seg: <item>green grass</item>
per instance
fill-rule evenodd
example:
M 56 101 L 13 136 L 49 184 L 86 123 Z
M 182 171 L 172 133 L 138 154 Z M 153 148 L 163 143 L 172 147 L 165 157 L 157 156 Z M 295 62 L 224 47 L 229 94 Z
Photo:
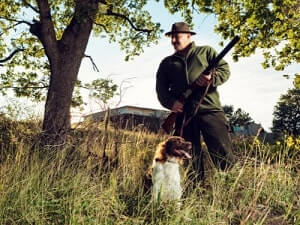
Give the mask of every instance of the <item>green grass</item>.
M 284 154 L 288 150 L 280 146 L 263 144 L 252 139 L 247 141 L 239 140 L 235 145 L 235 151 L 239 159 L 237 164 L 230 170 L 226 172 L 218 171 L 211 172 L 204 184 L 194 183 L 188 180 L 185 176 L 187 169 L 182 169 L 183 178 L 184 196 L 180 210 L 175 204 L 155 204 L 151 202 L 151 193 L 145 186 L 145 174 L 151 163 L 156 145 L 166 137 L 141 131 L 134 132 L 118 130 L 111 128 L 105 133 L 101 127 L 91 125 L 75 130 L 65 147 L 59 151 L 52 149 L 40 149 L 36 143 L 36 137 L 39 130 L 37 124 L 26 124 L 18 123 L 11 125 L 12 121 L 1 121 L 0 200 L 0 225 L 17 224 L 23 225 L 30 224 L 130 224 L 134 225 L 141 224 L 201 224 L 205 225 L 224 224 L 266 224 L 271 225 L 300 224 L 300 206 L 299 199 L 300 193 L 299 154 Z M 102 158 L 104 145 L 106 149 L 105 159 Z

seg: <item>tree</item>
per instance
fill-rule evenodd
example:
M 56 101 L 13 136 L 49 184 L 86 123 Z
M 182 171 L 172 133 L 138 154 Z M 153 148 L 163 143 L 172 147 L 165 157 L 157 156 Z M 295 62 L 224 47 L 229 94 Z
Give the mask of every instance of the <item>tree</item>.
M 300 2 L 297 0 L 284 0 L 286 1 L 270 0 L 261 1 L 253 0 L 233 0 L 229 1 L 217 0 L 197 0 L 189 1 L 169 0 L 164 3 L 171 7 L 171 12 L 185 11 L 185 16 L 188 21 L 192 21 L 192 13 L 195 11 L 217 15 L 218 23 L 215 28 L 215 31 L 221 34 L 224 39 L 231 39 L 236 35 L 240 35 L 241 38 L 238 45 L 235 46 L 233 56 L 236 61 L 240 57 L 247 57 L 254 53 L 258 49 L 263 49 L 263 53 L 265 60 L 262 64 L 264 68 L 272 66 L 277 70 L 282 70 L 291 63 L 300 61 L 300 29 Z
M 288 93 L 282 95 L 277 103 L 274 108 L 273 117 L 274 115 L 273 122 L 272 132 L 277 133 L 287 133 L 291 135 L 300 135 L 300 89 L 295 87 L 296 88 L 290 89 L 286 92 Z
M 239 108 L 235 111 L 234 112 L 234 107 L 231 105 L 224 105 L 223 108 L 225 114 L 227 118 L 228 119 L 231 126 L 243 126 L 247 125 L 252 122 L 253 122 L 253 120 L 248 113 L 244 111 L 240 108 Z
M 56 144 L 61 142 L 70 127 L 70 110 L 75 83 L 80 83 L 77 79 L 79 68 L 82 60 L 85 55 L 85 51 L 92 29 L 96 35 L 106 34 L 110 41 L 117 41 L 127 54 L 126 60 L 141 53 L 144 46 L 148 46 L 152 43 L 156 43 L 160 33 L 160 24 L 152 23 L 150 14 L 142 9 L 148 1 L 106 0 L 35 0 L 5 0 L 0 2 L 0 39 L 1 43 L 0 50 L 0 66 L 5 66 L 6 70 L 1 75 L 3 93 L 5 87 L 12 87 L 18 96 L 30 96 L 40 100 L 44 96 L 39 90 L 46 88 L 47 92 L 43 125 L 44 142 L 48 144 Z
M 298 89 L 300 89 L 300 74 L 295 74 L 294 81 L 293 83 L 295 88 Z
M 241 35 L 240 45 L 235 48 L 235 58 L 244 57 L 254 53 L 257 48 L 263 49 L 265 60 L 262 65 L 265 68 L 272 66 L 277 70 L 282 70 L 292 62 L 299 62 L 300 58 L 299 52 L 300 42 L 300 36 L 299 27 L 300 23 L 299 8 L 300 5 L 298 0 L 282 1 L 273 0 L 263 1 L 248 0 L 246 1 L 215 1 L 219 3 L 214 4 L 214 11 L 218 16 L 219 23 L 215 30 L 220 32 L 224 38 L 228 37 L 232 37 L 234 33 Z
M 231 119 L 233 115 L 234 111 L 234 109 L 233 105 L 226 105 L 222 106 L 222 107 L 226 117 L 228 120 L 231 125 Z

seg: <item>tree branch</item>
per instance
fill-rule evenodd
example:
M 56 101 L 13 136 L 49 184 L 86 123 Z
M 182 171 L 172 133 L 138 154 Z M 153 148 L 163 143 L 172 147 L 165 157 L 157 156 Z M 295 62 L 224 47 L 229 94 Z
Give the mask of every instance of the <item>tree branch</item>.
M 30 8 L 34 11 L 39 14 L 40 13 L 39 10 L 25 0 L 22 0 L 24 4 Z
M 14 50 L 9 56 L 3 59 L 0 59 L 0 63 L 1 63 L 5 62 L 9 60 L 16 54 L 21 51 L 24 51 L 26 49 L 22 49 L 18 48 L 19 49 Z M 1 66 L 3 66 L 2 64 Z
M 83 56 L 89 58 L 93 66 L 94 71 L 99 72 L 99 70 L 94 61 L 92 57 L 88 55 L 85 55 Z
M 93 22 L 95 25 L 100 26 L 104 29 L 106 33 L 109 33 L 106 27 L 107 26 L 105 26 L 102 24 L 95 22 Z
M 147 33 L 149 34 L 154 30 L 144 29 L 137 28 L 129 18 L 130 17 L 125 16 L 125 15 L 113 12 L 112 11 L 112 7 L 109 8 L 106 14 L 106 15 L 111 16 L 112 16 L 124 19 L 125 20 L 129 23 L 134 30 Z
M 29 26 L 33 25 L 29 22 L 24 20 L 18 20 L 10 18 L 0 16 L 0 19 L 9 20 L 7 21 L 16 22 L 19 24 L 23 23 L 28 25 Z
M 2 32 L 0 34 L 1 37 L 4 33 L 5 30 L 6 31 L 7 31 L 23 23 L 24 22 L 20 21 L 15 24 L 5 29 L 3 29 L 4 31 Z
M 132 77 L 130 78 L 126 78 L 124 81 L 123 79 L 119 87 L 119 99 L 118 103 L 116 103 L 115 107 L 116 105 L 116 107 L 120 105 L 124 96 L 126 91 L 130 88 L 134 86 L 132 85 L 130 85 L 126 87 L 123 87 L 124 84 L 129 83 L 131 82 L 128 80 L 133 79 L 137 78 L 136 77 Z
M 133 38 L 134 39 L 136 39 L 139 35 L 140 37 L 143 32 L 141 31 L 136 34 L 135 35 Z
M 27 86 L 23 87 L 11 86 L 3 86 L 5 87 L 0 87 L 0 91 L 2 89 L 30 89 L 28 88 L 33 89 L 42 89 L 49 88 L 49 86 Z
M 83 58 L 85 49 L 83 49 L 79 46 L 86 46 L 93 26 L 93 22 L 96 14 L 98 10 L 99 0 L 75 0 L 75 8 L 72 19 L 64 31 L 62 37 L 59 41 L 59 45 L 61 49 L 65 49 L 69 51 L 70 47 L 70 43 L 72 43 L 72 49 L 77 48 L 74 46 L 78 46 L 77 50 L 79 51 L 72 51 L 78 53 L 78 57 Z
M 55 31 L 53 22 L 51 16 L 50 7 L 48 1 L 49 0 L 37 0 L 38 8 L 39 6 L 40 21 L 37 21 L 33 24 L 35 25 L 38 32 L 32 34 L 36 34 L 41 41 L 45 49 L 46 54 L 50 60 L 51 59 L 57 55 L 58 51 L 58 48 Z
M 195 10 L 196 12 L 196 13 L 200 15 L 201 14 L 199 10 L 195 7 L 195 0 L 193 0 L 191 4 L 192 8 L 192 12 L 193 14 Z

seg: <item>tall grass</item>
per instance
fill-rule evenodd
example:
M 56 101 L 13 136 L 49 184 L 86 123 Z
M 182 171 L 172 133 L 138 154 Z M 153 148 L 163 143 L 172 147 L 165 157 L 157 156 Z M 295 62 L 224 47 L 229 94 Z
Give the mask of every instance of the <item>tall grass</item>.
M 145 174 L 150 165 L 157 144 L 166 137 L 153 134 L 141 130 L 133 132 L 110 128 L 105 132 L 102 126 L 90 125 L 75 129 L 63 150 L 47 149 L 41 149 L 33 137 L 37 136 L 39 131 L 35 123 L 11 125 L 12 121 L 1 121 L 1 128 L 0 197 L 0 224 L 99 224 L 201 224 L 205 225 L 220 224 L 300 224 L 299 198 L 300 194 L 299 169 L 299 154 L 285 154 L 286 149 L 278 145 L 268 145 L 259 142 L 255 139 L 247 142 L 240 140 L 235 144 L 235 150 L 238 157 L 238 162 L 233 168 L 226 172 L 214 170 L 208 177 L 205 184 L 189 181 L 186 176 L 187 168 L 182 168 L 184 192 L 184 196 L 180 210 L 173 204 L 157 204 L 151 202 L 151 193 L 146 184 Z M 102 153 L 105 145 L 105 154 Z

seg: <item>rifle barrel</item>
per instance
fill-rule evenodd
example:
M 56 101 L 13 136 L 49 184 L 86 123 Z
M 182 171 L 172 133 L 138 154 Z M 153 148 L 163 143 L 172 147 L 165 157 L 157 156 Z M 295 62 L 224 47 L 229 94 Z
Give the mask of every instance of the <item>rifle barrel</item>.
M 216 65 L 230 50 L 240 39 L 240 37 L 239 36 L 235 36 L 228 44 L 217 56 L 209 65 L 204 71 L 203 74 L 208 74 Z

